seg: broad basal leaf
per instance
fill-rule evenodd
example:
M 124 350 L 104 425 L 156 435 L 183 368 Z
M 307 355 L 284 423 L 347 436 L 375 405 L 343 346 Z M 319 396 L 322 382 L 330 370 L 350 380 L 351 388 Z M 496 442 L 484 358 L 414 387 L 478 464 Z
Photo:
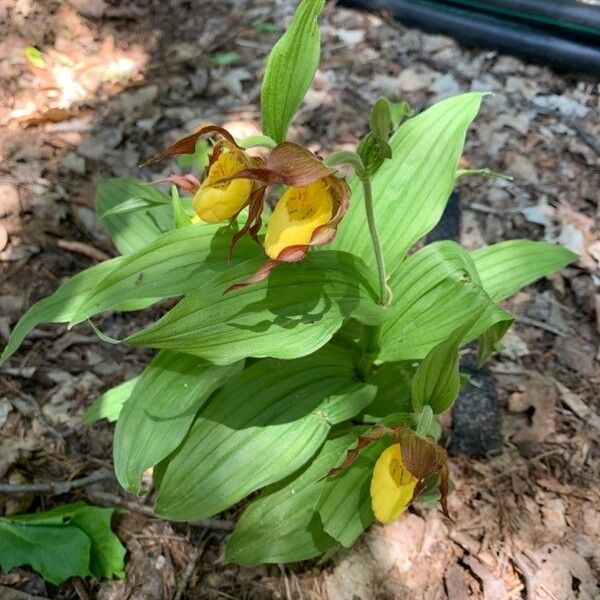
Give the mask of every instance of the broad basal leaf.
M 127 256 L 89 291 L 72 317 L 70 325 L 80 322 L 97 313 L 118 307 L 124 302 L 147 300 L 177 296 L 193 291 L 203 291 L 205 283 L 219 273 L 260 254 L 256 243 L 244 238 L 237 246 L 234 257 L 230 262 L 228 252 L 234 229 L 220 225 L 198 224 L 165 233 L 143 248 Z
M 345 431 L 328 439 L 314 458 L 307 466 L 280 482 L 265 489 L 261 496 L 248 507 L 239 520 L 226 548 L 225 560 L 245 565 L 299 561 L 314 557 L 337 545 L 336 541 L 324 531 L 317 509 L 317 502 L 327 483 L 324 477 L 339 461 L 358 436 L 358 431 Z
M 6 572 L 17 566 L 29 565 L 50 582 L 57 585 L 72 576 L 117 577 L 124 578 L 124 564 L 125 549 L 111 529 L 110 521 L 114 510 L 87 505 L 81 502 L 54 508 L 45 512 L 0 518 L 0 568 Z
M 416 367 L 416 362 L 387 362 L 378 366 L 370 382 L 377 387 L 377 393 L 373 401 L 364 411 L 363 420 L 367 422 L 377 421 L 393 413 L 412 413 L 411 392 L 411 383 Z
M 76 275 L 60 286 L 54 294 L 35 303 L 21 318 L 11 333 L 11 336 L 0 358 L 0 365 L 10 357 L 17 349 L 29 332 L 41 323 L 61 323 L 70 321 L 80 303 L 90 290 L 124 259 L 119 257 L 104 262 L 89 268 Z
M 421 359 L 436 345 L 449 337 L 455 329 L 471 319 L 483 306 L 487 307 L 465 337 L 464 343 L 475 338 L 499 322 L 511 323 L 513 319 L 510 314 L 493 304 L 482 288 L 478 273 L 470 256 L 459 244 L 449 241 L 442 241 L 428 245 L 409 257 L 389 280 L 394 297 L 387 321 L 383 324 L 381 341 L 382 351 L 380 358 L 385 361 Z
M 133 493 L 139 493 L 142 476 L 145 470 L 155 465 L 171 453 L 181 442 L 188 430 L 198 410 L 216 389 L 241 369 L 241 363 L 219 368 L 193 356 L 169 351 L 159 353 L 139 377 L 118 418 L 114 438 L 114 461 L 117 478 L 123 487 Z
M 161 468 L 156 512 L 172 520 L 195 520 L 211 516 L 227 508 L 255 490 L 282 479 L 305 464 L 321 446 L 332 425 L 358 414 L 374 397 L 375 389 L 355 379 L 355 367 L 349 355 L 341 349 L 331 345 L 310 356 L 292 361 L 265 360 L 255 363 L 225 385 L 199 414 L 182 444 Z
M 117 420 L 124 404 L 130 396 L 139 378 L 140 377 L 134 377 L 108 390 L 97 399 L 83 414 L 82 419 L 84 424 L 90 424 L 102 419 L 107 419 L 107 421 L 112 422 Z
M 577 255 L 561 246 L 544 242 L 537 242 L 529 240 L 509 240 L 475 250 L 471 254 L 480 276 L 482 285 L 492 300 L 498 301 L 510 296 L 523 287 L 542 277 L 559 270 L 577 259 Z
M 439 343 L 430 350 L 416 370 L 412 380 L 411 389 L 412 404 L 415 412 L 420 412 L 424 405 L 430 406 L 434 413 L 438 414 L 450 407 L 457 397 L 460 389 L 459 358 L 458 352 L 463 342 L 472 328 L 477 322 L 487 307 L 484 303 L 473 315 L 454 330 L 448 338 Z
M 262 129 L 264 133 L 279 143 L 285 139 L 290 124 L 313 80 L 320 59 L 320 37 L 318 18 L 324 6 L 324 0 L 302 0 L 297 8 L 292 22 L 287 30 L 271 51 L 267 60 L 261 94 Z
M 325 481 L 318 502 L 318 511 L 325 531 L 347 548 L 351 547 L 363 532 L 374 520 L 374 516 L 371 506 L 370 485 L 375 464 L 379 456 L 385 448 L 388 442 L 381 441 L 370 445 L 364 449 L 350 467 L 338 475 Z
M 203 284 L 200 291 L 186 296 L 178 305 L 152 326 L 126 339 L 129 344 L 174 349 L 199 356 L 219 364 L 227 364 L 248 356 L 257 357 L 272 357 L 290 359 L 309 354 L 325 344 L 340 327 L 346 318 L 355 317 L 364 322 L 376 324 L 384 318 L 385 313 L 377 303 L 373 276 L 361 260 L 349 254 L 324 250 L 310 255 L 300 263 L 279 265 L 266 281 L 223 295 L 224 290 L 257 269 L 260 261 L 252 261 L 226 271 Z
M 128 254 L 144 247 L 161 234 L 172 228 L 173 224 L 173 216 L 169 197 L 153 186 L 132 178 L 98 178 L 96 201 L 96 210 L 100 220 L 109 232 L 117 248 L 121 254 Z M 138 210 L 119 213 L 118 207 L 129 209 L 133 206 L 138 206 Z M 139 208 L 143 202 L 147 203 L 147 209 Z
M 481 93 L 469 93 L 441 101 L 422 113 L 405 122 L 389 141 L 392 151 L 392 158 L 384 162 L 372 179 L 373 194 L 376 219 L 389 273 L 393 275 L 399 267 L 409 248 L 419 239 L 432 229 L 439 220 L 453 188 L 457 166 L 462 150 L 467 129 L 478 111 L 482 97 Z M 375 268 L 371 239 L 368 235 L 362 191 L 360 181 L 355 177 L 352 181 L 352 201 L 348 213 L 344 218 L 332 247 L 350 252 L 366 260 L 369 266 Z

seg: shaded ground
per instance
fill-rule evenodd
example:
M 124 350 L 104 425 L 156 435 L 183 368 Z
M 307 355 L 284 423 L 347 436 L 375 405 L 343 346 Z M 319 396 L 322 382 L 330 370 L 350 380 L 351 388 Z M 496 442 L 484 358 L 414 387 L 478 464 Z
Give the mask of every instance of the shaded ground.
M 183 580 L 190 598 L 412 598 L 559 599 L 600 597 L 600 505 L 598 447 L 598 333 L 600 240 L 597 233 L 600 181 L 599 156 L 592 148 L 600 136 L 598 83 L 564 76 L 494 52 L 462 48 L 448 38 L 423 34 L 378 17 L 329 6 L 323 18 L 323 62 L 291 134 L 317 151 L 353 147 L 366 128 L 366 110 L 379 95 L 407 99 L 419 109 L 444 96 L 471 89 L 492 91 L 468 137 L 463 166 L 485 166 L 514 175 L 514 181 L 472 178 L 458 184 L 463 206 L 463 243 L 470 248 L 512 237 L 557 239 L 583 255 L 579 264 L 518 294 L 506 304 L 519 318 L 502 354 L 491 362 L 503 408 L 504 453 L 485 461 L 453 456 L 452 468 L 457 487 L 451 501 L 452 524 L 435 511 L 418 506 L 396 524 L 372 528 L 358 547 L 324 565 L 243 569 L 219 564 L 224 536 L 221 532 L 170 524 L 135 512 L 120 519 L 118 533 L 128 548 L 128 582 L 75 582 L 54 589 L 26 569 L 0 576 L 0 584 L 50 598 L 172 598 Z M 202 120 L 223 123 L 238 135 L 257 132 L 259 79 L 265 55 L 294 8 L 292 2 L 105 2 L 101 0 L 56 1 L 6 0 L 0 7 L 0 335 L 3 341 L 23 310 L 72 274 L 115 252 L 92 213 L 95 175 L 160 175 L 136 169 L 141 161 Z M 85 325 L 70 332 L 57 326 L 37 329 L 0 374 L 0 478 L 14 484 L 39 479 L 66 480 L 110 464 L 111 426 L 82 427 L 80 414 L 103 390 L 140 371 L 147 357 L 143 352 L 101 343 Z M 83 491 L 60 497 L 0 498 L 0 510 L 6 514 L 36 509 L 85 495 Z M 108 333 L 118 337 L 141 326 L 132 316 L 107 319 Z M 44 63 L 33 67 L 23 56 L 27 45 L 42 50 Z M 119 489 L 108 481 L 100 491 L 116 495 Z M 186 581 L 184 574 L 193 556 L 197 559 Z

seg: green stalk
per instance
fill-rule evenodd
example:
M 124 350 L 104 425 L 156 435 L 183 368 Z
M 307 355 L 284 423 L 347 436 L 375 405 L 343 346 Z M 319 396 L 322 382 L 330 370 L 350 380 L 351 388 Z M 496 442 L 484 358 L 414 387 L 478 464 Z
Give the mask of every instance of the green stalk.
M 367 220 L 374 251 L 377 267 L 380 286 L 379 295 L 379 303 L 387 309 L 391 301 L 391 291 L 387 283 L 387 277 L 383 252 L 375 218 L 371 184 L 368 174 L 360 157 L 353 152 L 347 151 L 340 151 L 332 154 L 327 157 L 324 162 L 330 166 L 334 166 L 345 163 L 351 165 L 362 183 Z

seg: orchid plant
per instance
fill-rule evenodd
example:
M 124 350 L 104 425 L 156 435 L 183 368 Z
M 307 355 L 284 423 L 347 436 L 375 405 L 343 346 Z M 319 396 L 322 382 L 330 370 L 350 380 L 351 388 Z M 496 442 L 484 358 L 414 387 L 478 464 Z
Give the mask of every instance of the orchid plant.
M 84 414 L 87 423 L 103 418 L 116 422 L 113 460 L 119 483 L 131 493 L 143 494 L 142 475 L 152 469 L 156 513 L 174 521 L 191 521 L 214 516 L 252 495 L 228 543 L 225 559 L 243 564 L 296 561 L 352 545 L 373 521 L 386 523 L 399 518 L 413 501 L 439 502 L 446 515 L 449 473 L 436 416 L 450 408 L 464 382 L 459 372 L 459 349 L 477 339 L 481 363 L 492 354 L 514 319 L 498 303 L 531 282 L 567 265 L 577 257 L 559 245 L 516 239 L 469 251 L 449 240 L 411 249 L 439 221 L 456 179 L 474 173 L 457 168 L 467 130 L 484 96 L 474 92 L 446 99 L 415 116 L 406 104 L 379 99 L 372 108 L 368 132 L 354 152 L 336 152 L 324 158 L 287 139 L 289 126 L 314 77 L 320 57 L 319 17 L 325 0 L 302 0 L 288 29 L 267 59 L 261 96 L 262 134 L 242 141 L 218 125 L 204 124 L 148 162 L 195 153 L 203 139 L 210 142 L 205 177 L 173 171 L 170 197 L 154 186 L 128 178 L 99 181 L 97 211 L 121 255 L 86 269 L 29 309 L 15 328 L 0 360 L 7 361 L 30 331 L 41 322 L 61 322 L 73 326 L 107 311 L 138 311 L 158 303 L 165 314 L 155 322 L 120 342 L 160 350 L 142 373 L 103 394 Z M 105 342 L 119 343 L 101 332 L 102 319 L 92 325 Z M 159 303 L 166 298 L 180 298 L 174 306 Z

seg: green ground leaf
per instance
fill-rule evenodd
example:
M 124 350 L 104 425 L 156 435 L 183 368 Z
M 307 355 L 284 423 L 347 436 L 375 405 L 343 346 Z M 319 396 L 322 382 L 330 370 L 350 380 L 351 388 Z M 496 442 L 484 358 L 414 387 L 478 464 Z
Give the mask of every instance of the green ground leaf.
M 562 246 L 545 242 L 539 242 L 528 240 L 510 240 L 481 248 L 470 252 L 480 276 L 483 287 L 493 301 L 499 301 L 510 296 L 523 287 L 540 278 L 560 270 L 577 259 L 577 255 Z
M 96 197 L 96 210 L 98 217 L 110 234 L 115 245 L 121 254 L 125 255 L 144 247 L 161 234 L 171 229 L 173 219 L 170 198 L 153 186 L 133 178 L 98 178 Z M 117 207 L 122 206 L 129 208 L 140 204 L 140 200 L 150 204 L 146 209 L 118 213 Z
M 227 545 L 225 557 L 227 561 L 247 565 L 300 561 L 315 557 L 336 546 L 336 541 L 325 532 L 317 511 L 317 502 L 322 491 L 326 486 L 325 475 L 340 461 L 348 447 L 354 443 L 358 435 L 358 429 L 331 436 L 309 464 L 284 480 L 267 488 L 243 513 Z
M 481 281 L 474 263 L 468 252 L 455 242 L 441 241 L 429 245 L 410 256 L 389 280 L 395 300 L 389 310 L 388 320 L 382 325 L 381 342 L 382 350 L 380 359 L 384 361 L 423 359 L 433 347 L 448 338 L 455 329 L 471 319 L 484 306 L 488 307 L 465 336 L 464 343 L 477 337 L 499 322 L 512 323 L 513 316 L 492 303 L 481 286 Z
M 174 230 L 163 234 L 143 248 L 124 257 L 114 269 L 89 290 L 71 319 L 71 326 L 101 312 L 113 309 L 126 302 L 143 301 L 150 303 L 158 299 L 176 296 L 203 289 L 207 281 L 220 272 L 228 271 L 238 264 L 258 255 L 259 250 L 255 243 L 246 238 L 239 242 L 233 260 L 228 260 L 228 250 L 234 230 L 220 225 L 198 224 Z
M 30 565 L 47 580 L 57 585 L 73 576 L 116 577 L 123 578 L 125 549 L 111 529 L 111 520 L 114 510 L 87 505 L 82 502 L 66 505 L 44 512 L 0 518 L 0 566 L 5 572 L 22 565 Z
M 389 142 L 392 149 L 392 158 L 384 162 L 372 179 L 373 194 L 376 219 L 389 273 L 393 275 L 400 266 L 409 248 L 434 227 L 441 217 L 454 185 L 457 167 L 462 150 L 467 129 L 478 112 L 482 97 L 481 93 L 468 93 L 441 101 L 422 113 L 403 123 Z M 344 218 L 332 247 L 350 252 L 364 259 L 370 267 L 375 268 L 371 239 L 367 233 L 362 190 L 359 180 L 355 177 L 351 179 L 352 201 L 348 214 Z
M 81 272 L 65 282 L 50 296 L 42 299 L 29 308 L 14 327 L 9 340 L 0 358 L 0 365 L 8 359 L 18 348 L 29 332 L 42 323 L 61 323 L 70 321 L 78 307 L 89 291 L 124 259 L 120 257 L 100 263 Z
M 320 33 L 318 23 L 319 16 L 324 6 L 324 0 L 302 0 L 297 8 L 290 26 L 272 49 L 267 60 L 261 94 L 262 129 L 264 134 L 269 136 L 277 142 L 282 142 L 286 137 L 289 126 L 313 80 L 320 58 Z
M 116 475 L 122 486 L 132 493 L 140 493 L 141 478 L 145 470 L 154 466 L 170 454 L 181 443 L 194 419 L 198 410 L 219 387 L 238 372 L 242 365 L 237 364 L 226 367 L 218 367 L 192 356 L 164 350 L 158 354 L 138 378 L 129 398 L 123 407 L 115 428 L 113 454 Z
M 416 368 L 416 362 L 385 362 L 378 367 L 370 381 L 378 389 L 373 401 L 364 411 L 363 418 L 367 423 L 379 420 L 393 413 L 412 413 L 411 390 L 411 384 Z
M 161 469 L 156 513 L 173 520 L 194 520 L 209 517 L 229 507 L 254 491 L 287 476 L 309 461 L 324 441 L 332 425 L 359 412 L 373 399 L 375 389 L 356 380 L 355 367 L 350 356 L 342 349 L 329 345 L 311 356 L 293 361 L 262 360 L 249 367 L 226 385 L 199 414 L 182 444 Z M 341 404 L 348 406 L 340 413 Z
M 420 412 L 425 405 L 430 406 L 434 414 L 440 414 L 450 407 L 457 397 L 460 389 L 459 358 L 458 352 L 469 332 L 485 311 L 487 307 L 484 303 L 472 316 L 453 331 L 448 338 L 439 343 L 431 349 L 417 368 L 412 380 L 411 389 L 412 404 L 414 412 Z
M 116 421 L 120 414 L 123 406 L 130 396 L 140 376 L 128 380 L 108 390 L 99 397 L 91 406 L 87 408 L 82 417 L 83 424 L 91 424 L 102 419 L 106 419 L 110 422 Z
M 365 448 L 350 467 L 342 473 L 331 479 L 325 480 L 322 492 L 318 501 L 318 510 L 325 532 L 341 543 L 344 547 L 349 548 L 354 544 L 363 532 L 374 520 L 374 516 L 371 506 L 370 485 L 375 464 L 379 456 L 389 442 L 380 441 Z
M 272 357 L 289 359 L 307 355 L 324 345 L 348 317 L 355 317 L 361 321 L 376 324 L 385 317 L 385 312 L 377 303 L 373 276 L 361 260 L 349 254 L 325 250 L 309 254 L 301 263 L 279 265 L 265 281 L 225 295 L 223 291 L 230 285 L 255 272 L 261 260 L 253 261 L 234 267 L 204 283 L 201 292 L 190 294 L 160 320 L 146 329 L 127 338 L 125 343 L 150 347 L 172 349 L 196 355 L 219 364 L 234 362 L 246 357 Z

